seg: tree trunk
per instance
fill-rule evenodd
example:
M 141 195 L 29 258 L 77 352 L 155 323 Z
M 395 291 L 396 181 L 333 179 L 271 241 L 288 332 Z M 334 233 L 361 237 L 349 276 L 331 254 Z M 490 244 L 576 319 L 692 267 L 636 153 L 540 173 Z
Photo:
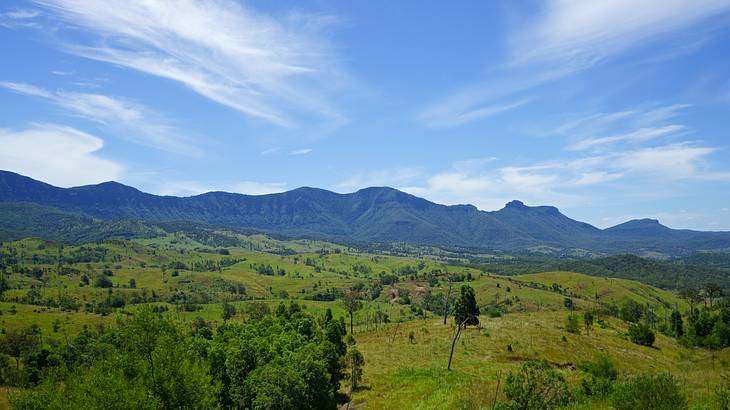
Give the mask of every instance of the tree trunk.
M 460 335 L 462 329 L 462 325 L 460 323 L 457 327 L 455 335 L 452 341 L 452 343 L 448 362 L 447 369 L 448 370 L 450 370 L 451 365 L 454 352 L 456 343 Z
M 353 334 L 353 311 L 350 311 L 350 334 Z
M 444 307 L 444 319 L 443 323 L 445 326 L 447 322 L 447 318 L 449 310 L 449 301 L 450 295 L 452 288 L 452 284 L 449 280 L 449 289 L 445 300 Z

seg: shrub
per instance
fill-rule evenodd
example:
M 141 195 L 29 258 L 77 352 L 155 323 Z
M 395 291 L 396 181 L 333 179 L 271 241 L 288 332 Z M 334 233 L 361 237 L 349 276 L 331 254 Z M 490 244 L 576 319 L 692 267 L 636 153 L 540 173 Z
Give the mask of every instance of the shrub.
M 654 333 L 647 324 L 632 324 L 629 328 L 629 336 L 632 342 L 640 345 L 647 346 L 652 346 L 655 340 L 655 335 Z
M 611 399 L 613 406 L 618 410 L 650 410 L 654 409 L 669 410 L 678 410 L 687 408 L 687 400 L 676 379 L 669 374 L 659 374 L 655 375 L 648 374 L 636 376 L 617 385 Z
M 598 396 L 603 397 L 609 395 L 613 390 L 614 384 L 618 376 L 618 372 L 615 366 L 606 355 L 599 355 L 595 361 L 590 361 L 579 363 L 578 368 L 582 371 L 588 373 L 589 378 L 582 380 L 581 385 L 583 393 L 589 396 Z
M 113 287 L 113 283 L 112 282 L 107 276 L 103 275 L 99 275 L 94 282 L 94 287 L 101 288 L 109 288 Z
M 569 314 L 566 320 L 566 330 L 570 333 L 576 334 L 580 334 L 580 325 L 579 321 L 578 316 L 573 314 Z
M 499 403 L 498 409 L 503 410 L 518 409 L 522 410 L 541 409 L 549 409 L 558 407 L 568 404 L 572 398 L 567 383 L 562 375 L 554 369 L 545 361 L 529 361 L 522 366 L 518 373 L 510 373 L 507 377 L 504 392 L 509 400 Z

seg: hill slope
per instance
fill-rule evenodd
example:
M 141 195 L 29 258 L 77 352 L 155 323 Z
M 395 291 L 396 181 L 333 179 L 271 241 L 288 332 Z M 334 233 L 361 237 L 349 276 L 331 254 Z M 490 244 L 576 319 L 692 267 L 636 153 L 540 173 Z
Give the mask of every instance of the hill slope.
M 546 247 L 555 250 L 582 249 L 600 253 L 635 253 L 656 252 L 668 254 L 681 254 L 699 250 L 730 249 L 730 233 L 673 230 L 653 222 L 633 221 L 605 230 L 566 217 L 556 208 L 547 206 L 529 207 L 518 201 L 511 201 L 502 210 L 491 212 L 481 211 L 470 205 L 444 206 L 388 187 L 374 187 L 347 194 L 340 194 L 320 189 L 305 187 L 282 193 L 256 196 L 219 192 L 212 192 L 190 197 L 157 196 L 114 182 L 70 188 L 59 188 L 10 172 L 0 171 L 0 203 L 31 202 L 101 219 L 135 219 L 153 221 L 191 221 L 240 228 L 247 228 L 284 235 L 342 241 L 375 242 L 392 242 L 505 250 L 526 250 Z

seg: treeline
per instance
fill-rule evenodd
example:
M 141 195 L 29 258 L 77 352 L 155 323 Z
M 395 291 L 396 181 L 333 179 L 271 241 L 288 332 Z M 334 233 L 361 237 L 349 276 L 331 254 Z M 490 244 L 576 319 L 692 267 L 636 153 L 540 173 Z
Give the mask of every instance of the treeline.
M 618 255 L 593 259 L 580 260 L 570 259 L 515 259 L 508 262 L 502 259 L 496 259 L 492 262 L 483 261 L 475 265 L 481 270 L 502 275 L 513 275 L 535 273 L 550 271 L 569 271 L 582 273 L 594 276 L 620 278 L 640 281 L 658 287 L 666 289 L 678 289 L 699 283 L 712 282 L 720 284 L 724 289 L 730 289 L 730 276 L 727 271 L 715 267 L 698 265 L 686 263 L 682 260 L 672 261 L 662 261 L 631 255 Z M 688 259 L 692 261 L 704 260 L 700 259 Z
M 294 303 L 287 307 L 282 304 L 274 315 L 254 306 L 246 322 L 227 320 L 217 327 L 200 318 L 184 326 L 148 308 L 142 309 L 129 319 L 120 319 L 115 327 L 94 331 L 86 329 L 67 343 L 57 343 L 52 339 L 42 338 L 37 328 L 9 332 L 0 337 L 0 374 L 3 384 L 25 388 L 9 398 L 14 409 L 68 409 L 91 408 L 138 409 L 227 408 L 268 409 L 335 409 L 341 398 L 338 392 L 343 378 L 356 382 L 361 374 L 362 357 L 353 346 L 345 343 L 346 328 L 342 319 L 333 319 L 330 311 L 322 317 L 313 317 Z M 235 312 L 229 304 L 224 310 L 224 319 L 230 319 Z

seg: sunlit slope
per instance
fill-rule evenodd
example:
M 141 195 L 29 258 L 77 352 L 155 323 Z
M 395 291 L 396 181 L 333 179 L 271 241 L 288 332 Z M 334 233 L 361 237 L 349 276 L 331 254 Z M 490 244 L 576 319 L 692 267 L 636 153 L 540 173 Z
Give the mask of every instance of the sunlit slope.
M 555 283 L 567 294 L 573 294 L 583 299 L 603 303 L 610 303 L 621 304 L 624 300 L 629 300 L 663 309 L 671 309 L 678 308 L 683 310 L 687 308 L 686 302 L 673 293 L 636 281 L 624 279 L 596 277 L 574 272 L 545 272 L 534 274 L 513 276 L 514 280 L 525 283 L 539 284 L 552 289 Z
M 356 333 L 357 346 L 365 355 L 364 389 L 354 395 L 354 403 L 375 409 L 467 409 L 490 408 L 495 394 L 497 377 L 501 371 L 502 385 L 508 372 L 517 368 L 527 360 L 545 359 L 553 366 L 561 370 L 569 381 L 576 383 L 584 376 L 575 366 L 581 361 L 592 360 L 599 354 L 607 354 L 623 374 L 648 371 L 655 372 L 670 372 L 683 380 L 691 402 L 703 403 L 708 399 L 707 388 L 719 381 L 724 370 L 719 363 L 730 356 L 728 351 L 719 352 L 714 365 L 709 352 L 682 348 L 675 340 L 658 333 L 654 348 L 639 346 L 627 340 L 625 323 L 615 319 L 603 318 L 603 325 L 597 323 L 590 332 L 577 335 L 564 331 L 566 311 L 543 311 L 539 312 L 510 314 L 497 318 L 481 317 L 482 329 L 471 328 L 463 333 L 457 345 L 451 371 L 446 370 L 453 329 L 452 321 L 445 325 L 439 320 L 413 321 L 398 325 L 392 324 L 382 330 Z M 412 343 L 409 336 L 412 332 L 414 336 Z

